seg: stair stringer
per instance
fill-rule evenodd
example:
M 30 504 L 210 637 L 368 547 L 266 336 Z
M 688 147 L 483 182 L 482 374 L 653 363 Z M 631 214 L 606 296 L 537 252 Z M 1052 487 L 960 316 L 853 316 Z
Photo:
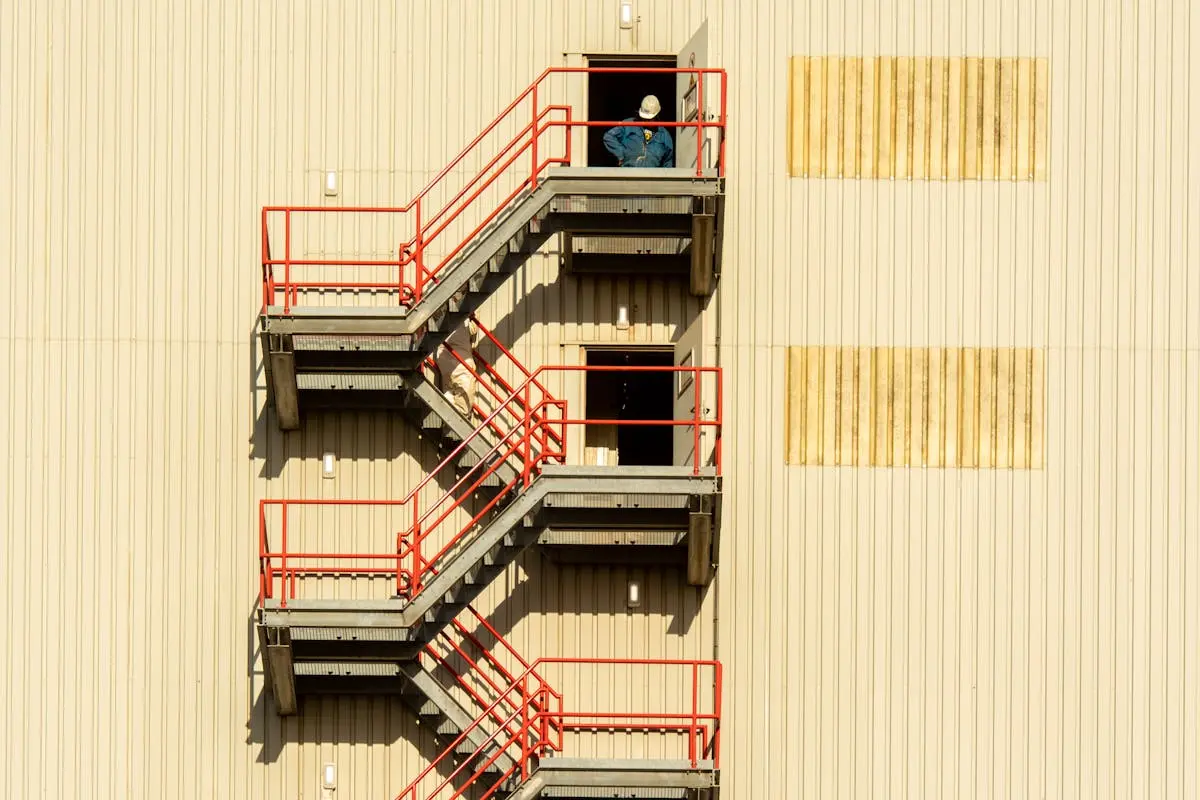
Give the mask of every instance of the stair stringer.
M 464 740 L 458 749 L 461 755 L 467 756 L 485 749 L 488 759 L 499 750 L 498 755 L 487 771 L 499 775 L 507 773 L 517 766 L 517 761 L 504 749 L 492 742 L 490 747 L 485 744 L 493 729 L 489 726 L 480 725 L 473 727 L 477 717 L 467 710 L 439 680 L 419 660 L 400 665 L 401 679 L 407 682 L 435 707 L 441 718 L 442 727 L 435 731 L 435 738 L 453 741 L 466 732 Z M 436 716 L 425 712 L 418 703 L 412 706 L 420 719 Z
M 585 469 L 586 474 L 570 474 L 572 467 L 546 465 L 541 475 L 522 491 L 485 526 L 437 568 L 437 574 L 426 583 L 400 614 L 400 625 L 410 629 L 411 638 L 429 642 L 453 618 L 437 612 L 447 603 L 463 607 L 474 600 L 490 582 L 465 582 L 468 571 L 481 566 L 496 546 L 511 548 L 505 563 L 512 563 L 522 550 L 533 544 L 546 528 L 537 515 L 544 498 L 553 494 L 586 494 L 699 495 L 713 493 L 719 479 L 709 474 L 668 474 L 648 467 L 645 475 L 639 473 L 643 468 L 614 468 L 610 475 L 594 469 Z
M 474 463 L 485 460 L 493 461 L 496 465 L 492 475 L 499 479 L 492 484 L 506 485 L 516 478 L 520 472 L 510 463 L 511 458 L 502 458 L 506 448 L 495 448 L 500 438 L 481 424 L 481 429 L 473 428 L 471 422 L 461 415 L 455 407 L 437 388 L 430 380 L 417 371 L 404 378 L 413 398 L 417 399 L 442 421 L 449 433 L 448 438 L 452 448 L 459 446 L 453 442 L 465 443 L 459 461 L 470 452 Z M 464 464 L 464 468 L 471 466 Z

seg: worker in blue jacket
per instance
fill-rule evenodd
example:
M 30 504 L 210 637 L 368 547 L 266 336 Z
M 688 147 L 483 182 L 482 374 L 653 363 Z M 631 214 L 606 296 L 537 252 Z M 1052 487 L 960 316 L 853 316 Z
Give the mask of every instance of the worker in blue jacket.
M 605 148 L 616 157 L 621 167 L 674 167 L 673 145 L 670 133 L 663 127 L 644 127 L 631 125 L 614 127 L 605 133 L 603 140 Z M 654 120 L 661 111 L 659 100 L 653 95 L 646 95 L 637 114 L 643 120 Z M 629 117 L 626 122 L 634 121 L 635 117 Z

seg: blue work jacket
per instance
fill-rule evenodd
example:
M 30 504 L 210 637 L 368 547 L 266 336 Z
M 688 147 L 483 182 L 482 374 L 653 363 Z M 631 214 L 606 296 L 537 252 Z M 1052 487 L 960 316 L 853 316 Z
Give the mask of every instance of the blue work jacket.
M 605 148 L 616 157 L 620 165 L 626 167 L 674 167 L 673 143 L 670 134 L 666 128 L 642 127 L 630 125 L 614 127 L 605 133 L 603 140 Z M 625 122 L 639 121 L 638 118 L 630 117 Z

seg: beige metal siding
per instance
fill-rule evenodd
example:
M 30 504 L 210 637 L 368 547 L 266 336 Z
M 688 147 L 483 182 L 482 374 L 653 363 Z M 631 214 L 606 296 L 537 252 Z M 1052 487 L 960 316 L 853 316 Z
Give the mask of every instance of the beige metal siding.
M 721 647 L 732 683 L 725 782 L 732 797 L 1195 797 L 1198 793 L 1200 631 L 1200 500 L 1200 262 L 1197 258 L 1196 120 L 1200 14 L 1186 2 L 851 2 L 742 2 L 722 13 L 721 59 L 731 74 L 730 210 L 723 303 L 722 357 L 728 370 L 731 468 L 720 590 Z M 788 57 L 810 53 L 855 56 L 1026 56 L 1050 60 L 1049 182 L 1019 185 L 971 182 L 942 185 L 787 178 L 786 116 Z M 837 344 L 956 347 L 1043 347 L 1047 349 L 1046 467 L 1037 473 L 784 466 L 785 346 Z
M 1194 797 L 1200 794 L 1200 501 L 1200 295 L 1195 108 L 1200 108 L 1200 14 L 1188 3 L 910 0 L 638 2 L 637 49 L 672 53 L 708 17 L 711 60 L 731 71 L 730 191 L 720 309 L 729 477 L 719 585 L 705 595 L 650 574 L 642 612 L 622 610 L 623 570 L 559 569 L 530 554 L 480 601 L 524 653 L 708 655 L 716 642 L 727 665 L 724 797 Z M 435 752 L 406 709 L 385 700 L 324 700 L 282 723 L 266 709 L 251 622 L 256 583 L 254 525 L 260 496 L 403 494 L 430 461 L 409 429 L 376 416 L 328 416 L 285 438 L 260 414 L 265 388 L 251 326 L 257 306 L 258 210 L 264 204 L 318 202 L 322 170 L 339 170 L 342 202 L 401 203 L 541 69 L 587 52 L 634 49 L 634 35 L 616 29 L 616 2 L 106 3 L 0 3 L 0 235 L 6 315 L 0 326 L 0 511 L 4 614 L 0 677 L 5 784 L 16 797 L 317 797 L 320 764 L 338 763 L 340 797 L 389 797 Z M 924 184 L 787 178 L 787 59 L 806 54 L 1045 57 L 1050 65 L 1049 173 L 1047 182 Z M 835 344 L 910 347 L 1033 347 L 1047 350 L 1045 470 L 1033 472 L 785 467 L 782 430 L 786 346 Z M 614 340 L 614 305 L 638 305 L 630 337 L 669 342 L 695 311 L 654 283 L 565 282 L 523 303 L 513 288 L 553 284 L 554 254 L 534 258 L 483 314 L 527 363 L 576 362 L 580 342 Z M 336 481 L 321 481 L 316 458 L 328 447 L 341 455 Z M 330 531 L 331 543 L 353 540 L 350 523 Z
M 631 49 L 612 3 L 476 2 L 107 3 L 17 1 L 0 3 L 0 172 L 6 188 L 0 210 L 5 310 L 0 351 L 0 516 L 4 606 L 0 677 L 5 784 L 12 795 L 70 797 L 317 797 L 321 763 L 337 763 L 339 797 L 391 797 L 437 752 L 408 711 L 391 700 L 314 700 L 301 718 L 279 721 L 267 707 L 251 618 L 257 586 L 255 523 L 260 496 L 402 496 L 434 461 L 409 427 L 373 415 L 329 415 L 285 437 L 262 412 L 266 387 L 252 326 L 259 302 L 258 211 L 264 204 L 319 203 L 322 171 L 339 171 L 341 204 L 402 203 L 545 66 L 563 62 L 564 52 Z M 525 655 L 710 655 L 714 604 L 669 575 L 645 575 L 646 605 L 635 615 L 623 609 L 624 571 L 556 568 L 531 555 L 479 603 L 489 611 L 521 583 L 497 617 Z M 630 337 L 668 342 L 696 307 L 670 297 L 661 283 L 566 282 L 521 304 L 517 288 L 549 283 L 556 255 L 535 258 L 483 314 L 530 365 L 562 359 L 561 341 L 610 341 L 616 301 L 638 306 Z M 643 7 L 639 46 L 669 51 L 686 40 L 705 15 L 705 4 L 679 1 Z M 321 534 L 335 548 L 359 541 L 362 514 Z M 326 448 L 340 455 L 336 480 L 322 481 L 317 460 Z

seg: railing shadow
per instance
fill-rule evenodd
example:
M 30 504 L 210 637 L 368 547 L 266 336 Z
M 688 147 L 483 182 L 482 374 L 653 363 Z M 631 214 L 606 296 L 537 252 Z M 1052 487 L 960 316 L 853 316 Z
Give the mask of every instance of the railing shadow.
M 256 629 L 256 613 L 253 608 L 247 618 L 247 676 L 252 688 L 251 703 L 247 714 L 246 743 L 259 746 L 254 760 L 262 764 L 276 763 L 288 747 L 299 745 L 349 744 L 354 745 L 393 745 L 402 741 L 408 741 L 416 750 L 422 765 L 430 763 L 442 752 L 443 747 L 437 743 L 432 730 L 419 724 L 416 714 L 397 696 L 326 696 L 301 698 L 298 714 L 280 717 L 266 683 Z M 446 778 L 448 770 L 439 770 Z M 396 789 L 404 784 L 402 779 Z
M 503 596 L 493 607 L 487 604 L 487 590 L 475 606 L 499 634 L 507 639 L 522 621 L 535 614 L 542 620 L 557 616 L 565 626 L 577 616 L 637 616 L 647 620 L 666 620 L 666 634 L 673 636 L 686 637 L 703 612 L 710 587 L 694 587 L 687 583 L 686 566 L 621 567 L 611 566 L 585 566 L 556 563 L 543 554 L 535 543 L 493 581 L 493 586 L 500 585 Z M 626 602 L 627 580 L 633 577 L 643 586 L 641 605 L 630 609 Z M 472 618 L 465 615 L 459 617 L 469 631 L 486 643 L 493 641 L 491 634 Z M 544 657 L 576 654 L 555 652 L 531 652 L 514 642 L 515 649 L 528 661 Z M 634 657 L 642 654 L 632 650 L 628 653 L 604 653 L 610 655 Z M 650 576 L 654 576 L 655 590 L 644 591 Z M 590 593 L 584 587 L 595 587 Z

